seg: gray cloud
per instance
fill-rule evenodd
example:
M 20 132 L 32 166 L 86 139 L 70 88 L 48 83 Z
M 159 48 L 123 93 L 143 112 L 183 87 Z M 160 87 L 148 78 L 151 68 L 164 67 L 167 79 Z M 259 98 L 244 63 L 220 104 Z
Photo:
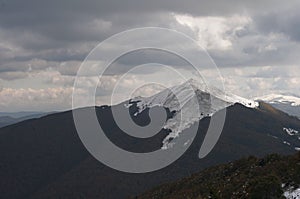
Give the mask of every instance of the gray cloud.
M 18 72 L 6 72 L 0 73 L 0 79 L 6 80 L 11 81 L 9 80 L 22 79 L 28 77 L 28 73 L 24 72 L 16 71 Z

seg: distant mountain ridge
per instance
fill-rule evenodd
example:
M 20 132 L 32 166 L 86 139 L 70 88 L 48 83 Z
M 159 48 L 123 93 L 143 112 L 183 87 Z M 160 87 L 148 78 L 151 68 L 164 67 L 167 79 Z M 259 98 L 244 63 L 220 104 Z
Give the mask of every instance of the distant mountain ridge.
M 300 97 L 294 95 L 286 94 L 288 95 L 282 94 L 270 94 L 268 95 L 263 96 L 259 97 L 256 97 L 255 100 L 259 100 L 264 101 L 270 104 L 276 108 L 285 112 L 291 115 L 296 116 L 299 118 L 300 118 Z
M 47 112 L 43 112 L 27 111 L 22 111 L 20 112 L 0 112 L 0 117 L 5 116 L 11 117 L 14 118 L 19 118 L 28 116 L 33 115 L 42 114 Z
M 3 127 L 14 124 L 30 119 L 33 119 L 42 117 L 52 113 L 48 113 L 30 112 L 21 112 L 19 113 L 0 113 L 1 117 L 0 115 L 0 128 Z
M 291 106 L 300 106 L 300 97 L 291 95 L 279 94 L 271 94 L 255 98 L 259 100 L 264 100 L 264 101 L 272 104 L 279 103 L 284 103 L 291 104 Z

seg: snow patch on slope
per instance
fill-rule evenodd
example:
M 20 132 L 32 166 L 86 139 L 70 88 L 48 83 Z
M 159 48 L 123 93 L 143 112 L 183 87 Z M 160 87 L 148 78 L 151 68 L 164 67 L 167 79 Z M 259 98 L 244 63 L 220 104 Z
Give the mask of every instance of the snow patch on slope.
M 283 143 L 290 146 L 291 144 L 288 142 L 287 141 L 283 141 Z
M 293 190 L 293 188 L 290 189 L 286 190 L 288 191 L 285 191 L 283 195 L 288 199 L 300 199 L 300 188 Z
M 298 131 L 294 129 L 290 128 L 288 128 L 284 127 L 283 130 L 284 131 L 291 136 L 298 134 Z

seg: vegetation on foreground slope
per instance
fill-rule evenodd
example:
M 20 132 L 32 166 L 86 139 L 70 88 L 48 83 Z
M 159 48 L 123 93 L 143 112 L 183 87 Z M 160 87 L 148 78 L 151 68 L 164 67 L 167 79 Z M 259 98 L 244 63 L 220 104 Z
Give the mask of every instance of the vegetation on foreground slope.
M 193 198 L 197 199 L 208 198 L 276 198 L 284 198 L 283 195 L 284 191 L 291 187 L 297 188 L 300 183 L 300 152 L 291 156 L 282 156 L 275 154 L 269 155 L 260 159 L 252 156 L 229 163 L 209 168 L 178 181 L 160 186 L 149 191 L 136 198 L 141 199 L 145 198 L 160 199 Z

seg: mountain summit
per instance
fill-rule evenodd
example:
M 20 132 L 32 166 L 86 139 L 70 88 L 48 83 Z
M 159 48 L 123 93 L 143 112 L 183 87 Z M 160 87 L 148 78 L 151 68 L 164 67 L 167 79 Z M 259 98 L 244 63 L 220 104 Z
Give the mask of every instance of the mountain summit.
M 163 149 L 166 149 L 172 146 L 175 138 L 179 136 L 181 132 L 200 120 L 205 117 L 210 116 L 223 109 L 236 103 L 238 103 L 250 108 L 255 108 L 259 106 L 258 102 L 240 97 L 226 92 L 214 87 L 209 87 L 205 84 L 193 79 L 190 79 L 183 84 L 166 89 L 150 97 L 137 97 L 129 101 L 129 106 L 135 103 L 139 110 L 135 113 L 135 116 L 143 111 L 147 108 L 151 108 L 156 106 L 160 106 L 170 110 L 174 115 L 166 121 L 164 128 L 171 131 L 167 137 L 163 141 Z

